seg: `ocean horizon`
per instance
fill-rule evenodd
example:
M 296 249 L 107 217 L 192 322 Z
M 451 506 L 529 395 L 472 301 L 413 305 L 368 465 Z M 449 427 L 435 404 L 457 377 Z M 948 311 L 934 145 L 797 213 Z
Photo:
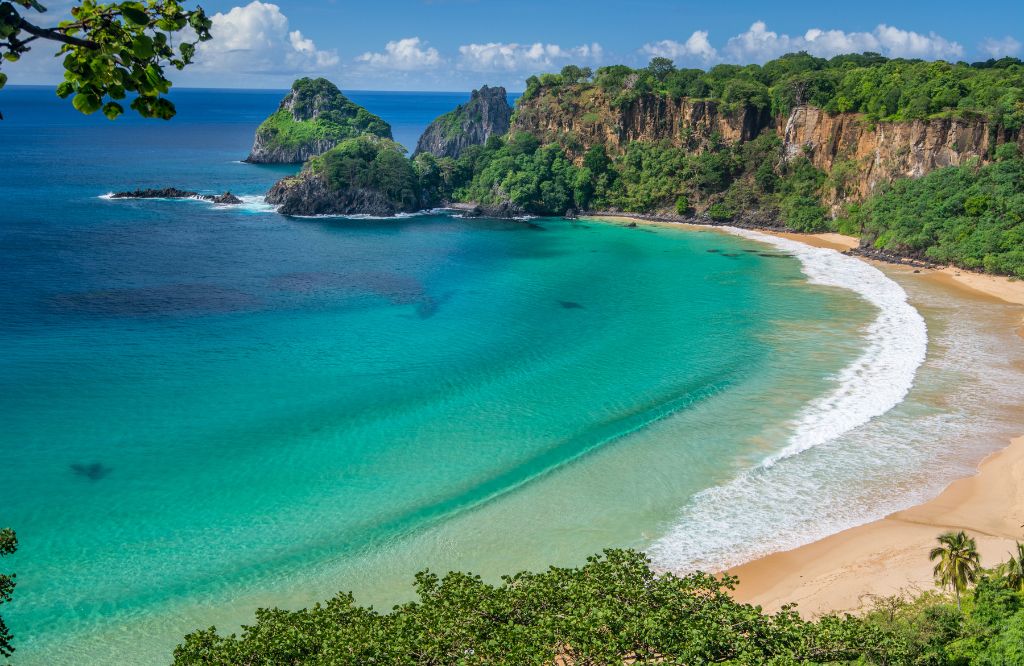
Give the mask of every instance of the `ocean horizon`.
M 388 219 L 283 217 L 261 197 L 276 180 L 299 167 L 243 164 L 259 122 L 278 107 L 282 90 L 174 88 L 179 115 L 171 122 L 81 117 L 47 87 L 10 86 L 4 90 L 0 135 L 9 163 L 0 184 L 5 210 L 0 228 L 0 346 L 0 413 L 8 478 L 0 489 L 1 520 L 18 530 L 18 594 L 3 614 L 18 638 L 19 664 L 165 662 L 185 632 L 210 625 L 234 631 L 260 606 L 304 607 L 345 590 L 380 609 L 409 598 L 416 571 L 472 570 L 485 576 L 580 562 L 606 547 L 641 548 L 662 571 L 718 571 L 858 525 L 932 496 L 973 466 L 1015 427 L 1006 394 L 1024 354 L 1008 347 L 1002 328 L 978 324 L 999 306 L 981 300 L 950 308 L 946 292 L 834 252 L 750 231 L 642 226 L 592 219 L 469 220 L 447 209 Z M 469 93 L 352 91 L 346 95 L 390 123 L 396 140 L 410 150 L 429 121 L 468 99 Z M 111 200 L 110 192 L 170 185 L 212 194 L 231 191 L 245 202 L 232 208 L 193 200 Z

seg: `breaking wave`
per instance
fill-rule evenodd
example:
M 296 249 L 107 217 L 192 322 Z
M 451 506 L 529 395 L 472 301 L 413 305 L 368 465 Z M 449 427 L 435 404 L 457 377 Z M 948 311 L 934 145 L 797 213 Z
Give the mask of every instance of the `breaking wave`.
M 904 289 L 872 265 L 839 252 L 747 230 L 730 228 L 730 232 L 748 239 L 769 244 L 798 258 L 810 283 L 850 289 L 879 309 L 875 319 L 863 330 L 866 346 L 860 356 L 836 375 L 834 389 L 807 404 L 790 423 L 790 435 L 785 446 L 725 484 L 701 491 L 690 500 L 671 529 L 650 548 L 657 566 L 672 570 L 721 569 L 782 548 L 796 547 L 836 531 L 836 525 L 847 527 L 872 519 L 857 502 L 831 506 L 829 522 L 816 512 L 829 483 L 856 483 L 856 478 L 843 478 L 842 470 L 855 468 L 842 460 L 874 455 L 870 447 L 831 446 L 828 455 L 816 455 L 817 449 L 834 444 L 844 435 L 858 429 L 902 402 L 911 388 L 918 368 L 925 359 L 928 341 L 925 319 L 908 302 Z M 870 446 L 886 447 L 892 440 L 882 436 Z

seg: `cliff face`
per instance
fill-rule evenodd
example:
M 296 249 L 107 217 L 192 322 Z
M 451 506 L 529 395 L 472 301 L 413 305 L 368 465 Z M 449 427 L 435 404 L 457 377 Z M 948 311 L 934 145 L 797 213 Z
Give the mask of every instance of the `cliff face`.
M 832 116 L 816 108 L 802 107 L 796 109 L 786 118 L 779 120 L 776 130 L 783 139 L 786 155 L 792 157 L 805 153 L 816 167 L 839 176 L 833 178 L 841 183 L 829 196 L 833 205 L 848 199 L 858 200 L 866 197 L 880 185 L 901 177 L 920 177 L 935 169 L 959 165 L 972 158 L 986 159 L 996 144 L 1024 141 L 1024 131 L 1014 133 L 1001 131 L 982 118 L 969 120 L 945 118 L 899 123 L 882 122 L 871 125 L 859 114 L 839 114 Z
M 324 79 L 304 79 L 297 80 L 279 106 L 278 110 L 264 121 L 257 130 L 252 150 L 246 161 L 253 163 L 301 163 L 330 149 L 343 140 L 364 134 L 368 134 L 390 139 L 392 135 L 389 124 L 351 101 L 332 83 Z
M 766 131 L 778 133 L 788 159 L 805 154 L 815 166 L 830 174 L 835 185 L 825 194 L 825 203 L 834 208 L 842 203 L 863 199 L 882 184 L 901 177 L 919 177 L 935 169 L 960 164 L 971 158 L 987 159 L 995 145 L 1006 142 L 1024 143 L 1024 130 L 1008 133 L 980 118 L 968 120 L 945 118 L 899 123 L 868 123 L 862 115 L 850 113 L 830 115 L 817 108 L 797 107 L 787 116 L 774 118 L 766 111 L 748 107 L 726 113 L 716 102 L 679 100 L 653 94 L 643 95 L 621 109 L 613 107 L 602 91 L 592 88 L 573 95 L 541 94 L 520 103 L 513 118 L 512 131 L 527 131 L 545 142 L 560 142 L 577 161 L 592 145 L 603 144 L 611 155 L 620 154 L 631 141 L 667 141 L 676 146 L 700 151 L 715 134 L 728 143 L 751 140 Z
M 484 86 L 480 89 L 473 91 L 469 102 L 435 119 L 419 138 L 414 154 L 429 153 L 437 157 L 448 157 L 457 158 L 465 148 L 474 145 L 481 145 L 492 135 L 504 136 L 509 130 L 512 107 L 508 104 L 506 88 Z
M 603 144 L 611 154 L 622 152 L 627 144 L 634 141 L 652 142 L 666 140 L 676 146 L 698 149 L 715 135 L 727 142 L 748 141 L 774 125 L 769 112 L 748 108 L 732 114 L 723 112 L 717 103 L 708 101 L 675 100 L 662 95 L 643 95 L 623 108 L 614 108 L 604 93 L 596 89 L 588 89 L 577 95 L 562 97 L 542 95 L 519 104 L 512 122 L 512 130 L 529 132 L 545 142 L 556 141 L 565 144 L 572 154 L 581 155 L 592 145 Z

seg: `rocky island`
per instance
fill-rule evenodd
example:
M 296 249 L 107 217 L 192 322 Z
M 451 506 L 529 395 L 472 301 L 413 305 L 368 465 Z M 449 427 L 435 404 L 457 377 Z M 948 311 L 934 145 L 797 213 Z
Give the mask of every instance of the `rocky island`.
M 299 174 L 281 179 L 271 189 L 266 196 L 266 202 L 279 206 L 281 214 L 302 216 L 363 214 L 378 216 L 392 216 L 398 213 L 417 211 L 426 203 L 422 196 L 418 175 L 411 161 L 404 156 L 404 148 L 392 140 L 367 134 L 346 140 L 321 155 L 308 160 Z
M 299 164 L 332 148 L 344 140 L 365 134 L 391 139 L 393 134 L 388 123 L 347 98 L 334 84 L 323 78 L 303 78 L 294 82 L 290 91 L 282 101 L 277 111 L 267 118 L 258 128 L 252 149 L 246 161 L 252 163 Z
M 483 145 L 490 136 L 504 136 L 509 130 L 512 113 L 512 108 L 508 102 L 506 89 L 502 87 L 490 87 L 484 86 L 472 92 L 470 101 L 439 117 L 433 121 L 419 138 L 414 154 L 428 153 L 438 157 L 458 158 L 466 148 L 472 145 Z
M 109 196 L 113 199 L 196 199 L 224 205 L 241 205 L 243 201 L 228 191 L 220 195 L 209 195 L 187 190 L 171 187 L 172 188 L 148 189 L 137 189 L 133 191 L 116 192 Z

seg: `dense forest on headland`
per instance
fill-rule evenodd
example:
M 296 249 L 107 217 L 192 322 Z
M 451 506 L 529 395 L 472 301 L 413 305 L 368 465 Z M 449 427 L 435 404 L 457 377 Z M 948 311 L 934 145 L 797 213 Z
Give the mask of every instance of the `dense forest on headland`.
M 391 151 L 367 151 L 349 143 L 335 149 L 339 154 L 376 153 L 384 164 L 357 170 L 349 158 L 335 159 L 329 153 L 313 164 L 332 184 L 358 182 L 362 188 L 387 187 L 396 211 L 467 201 L 535 215 L 562 215 L 569 211 L 612 211 L 672 215 L 707 221 L 783 227 L 804 232 L 833 230 L 860 236 L 866 245 L 898 255 L 1024 278 L 1024 186 L 1019 143 L 1024 134 L 1024 64 L 1014 57 L 971 64 L 888 59 L 876 54 L 842 55 L 827 60 L 799 52 L 760 65 L 719 65 L 708 70 L 680 69 L 661 57 L 640 70 L 618 65 L 593 70 L 568 65 L 559 73 L 531 77 L 513 115 L 510 132 L 464 148 L 456 157 L 419 153 L 413 161 L 416 183 L 410 183 L 408 167 L 392 159 Z M 796 112 L 808 108 L 821 110 L 809 118 Z

